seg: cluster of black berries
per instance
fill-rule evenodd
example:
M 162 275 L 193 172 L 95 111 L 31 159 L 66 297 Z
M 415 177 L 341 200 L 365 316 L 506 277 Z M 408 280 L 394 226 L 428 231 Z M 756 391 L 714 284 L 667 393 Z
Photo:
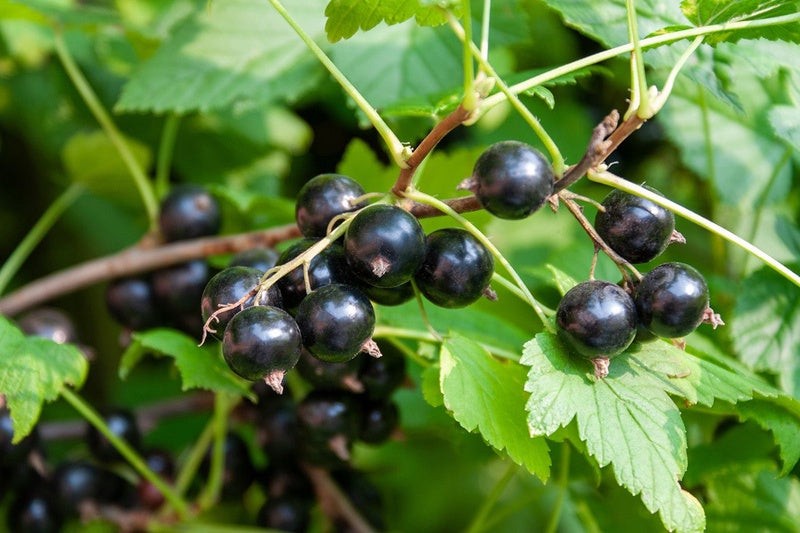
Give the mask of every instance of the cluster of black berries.
M 626 290 L 618 285 L 603 280 L 592 280 L 579 283 L 565 294 L 558 307 L 556 321 L 560 337 L 580 355 L 595 360 L 599 378 L 607 374 L 607 359 L 622 353 L 636 339 L 647 341 L 657 337 L 678 338 L 693 332 L 703 321 L 714 317 L 709 308 L 709 291 L 704 277 L 692 266 L 677 262 L 669 262 L 656 267 Z M 602 238 L 617 254 L 630 263 L 641 263 L 649 261 L 661 254 L 671 242 L 682 239 L 674 231 L 674 216 L 670 211 L 648 200 L 616 189 L 605 198 L 595 220 L 595 227 Z

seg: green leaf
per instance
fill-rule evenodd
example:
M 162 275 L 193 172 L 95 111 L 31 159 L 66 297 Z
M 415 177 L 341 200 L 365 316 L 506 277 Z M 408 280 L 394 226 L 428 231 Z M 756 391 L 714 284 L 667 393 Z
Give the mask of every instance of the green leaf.
M 437 5 L 427 5 L 419 0 L 331 0 L 324 11 L 327 18 L 325 29 L 329 41 L 334 42 L 352 37 L 358 30 L 367 31 L 382 22 L 388 25 L 398 24 L 414 17 L 417 24 L 433 26 L 443 24 L 447 21 L 443 11 Z
M 782 464 L 781 475 L 788 475 L 800 459 L 800 416 L 795 412 L 791 412 L 786 408 L 775 403 L 762 400 L 754 400 L 738 404 L 737 408 L 743 420 L 752 420 L 773 434 L 773 439 L 779 447 Z
M 798 4 L 796 0 L 683 0 L 680 7 L 688 19 L 698 26 L 717 24 L 734 21 L 753 20 L 796 13 L 798 9 Z M 765 38 L 775 40 L 779 39 L 797 42 L 800 38 L 800 24 L 773 26 L 726 33 L 719 33 L 708 36 L 705 41 L 712 44 L 729 40 Z
M 681 488 L 678 481 L 687 467 L 685 429 L 678 409 L 658 380 L 630 363 L 630 357 L 619 356 L 612 361 L 609 376 L 600 381 L 589 377 L 590 364 L 584 360 L 571 358 L 556 336 L 548 333 L 541 333 L 525 345 L 522 363 L 531 366 L 525 388 L 531 395 L 526 406 L 531 436 L 547 436 L 576 419 L 580 436 L 590 453 L 602 468 L 612 464 L 617 482 L 635 495 L 639 495 L 648 510 L 658 512 L 667 529 L 683 531 L 701 531 L 705 524 L 703 509 L 695 498 Z
M 14 324 L 4 317 L 0 315 L 0 394 L 4 396 L 12 417 L 14 436 L 13 443 L 18 442 L 31 432 L 39 417 L 44 402 L 55 401 L 67 384 L 79 389 L 85 380 L 88 370 L 87 358 L 74 345 L 56 343 L 48 339 L 37 337 L 26 337 Z
M 550 464 L 549 450 L 544 438 L 532 438 L 527 429 L 524 410 L 526 398 L 523 389 L 525 370 L 520 365 L 510 362 L 500 362 L 472 340 L 457 334 L 452 334 L 444 341 L 440 354 L 440 384 L 445 406 L 462 426 L 469 431 L 477 429 L 486 441 L 498 450 L 505 450 L 512 459 L 545 481 L 549 478 Z
M 142 64 L 126 85 L 116 106 L 117 111 L 144 111 L 184 113 L 188 111 L 218 109 L 244 98 L 261 101 L 276 100 L 287 97 L 297 98 L 301 95 L 297 84 L 287 82 L 287 75 L 298 82 L 303 80 L 293 74 L 298 68 L 307 69 L 304 59 L 310 57 L 310 53 L 302 41 L 284 19 L 265 2 L 257 0 L 228 0 L 210 3 L 207 9 L 199 10 L 177 27 L 152 58 Z M 323 0 L 292 3 L 291 14 L 300 25 L 313 36 L 319 36 L 322 30 Z
M 557 289 L 562 296 L 573 287 L 578 284 L 578 281 L 555 266 L 547 263 L 546 268 L 552 273 Z
M 37 13 L 47 21 L 69 26 L 91 26 L 120 24 L 119 15 L 114 11 L 105 7 L 89 5 L 72 2 L 56 2 L 45 0 L 0 0 L 0 18 L 21 18 L 43 22 L 39 18 L 31 15 L 32 11 Z
M 774 129 L 776 135 L 791 145 L 795 151 L 800 152 L 800 110 L 796 106 L 782 105 L 775 105 L 769 112 L 769 119 L 770 123 Z
M 66 171 L 72 180 L 83 184 L 98 195 L 124 201 L 137 201 L 138 193 L 134 182 L 119 153 L 105 133 L 99 129 L 88 133 L 78 132 L 71 136 L 62 150 L 61 157 Z M 148 169 L 152 161 L 152 154 L 147 146 L 129 138 L 124 139 L 142 169 Z
M 426 402 L 433 407 L 438 407 L 444 405 L 444 399 L 440 385 L 440 365 L 437 363 L 431 365 L 424 369 L 421 375 L 421 391 Z
M 249 383 L 235 376 L 230 370 L 220 355 L 219 346 L 215 343 L 199 347 L 191 337 L 172 329 L 160 328 L 134 333 L 132 342 L 121 358 L 119 374 L 123 380 L 146 353 L 152 352 L 156 354 L 172 357 L 181 375 L 183 390 L 198 388 L 219 392 L 226 392 L 253 399 L 255 395 L 250 391 Z
M 778 375 L 778 383 L 781 389 L 800 399 L 800 314 L 800 293 L 795 286 L 768 268 L 764 267 L 744 280 L 739 291 L 733 318 L 730 325 L 735 349 L 741 360 L 755 370 Z

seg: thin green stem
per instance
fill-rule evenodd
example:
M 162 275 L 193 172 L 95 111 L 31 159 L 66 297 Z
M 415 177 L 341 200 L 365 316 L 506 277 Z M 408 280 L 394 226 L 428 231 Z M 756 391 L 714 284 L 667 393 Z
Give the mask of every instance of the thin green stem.
M 461 106 L 470 113 L 477 107 L 478 101 L 474 89 L 474 68 L 471 47 L 473 43 L 472 38 L 472 21 L 470 0 L 462 0 L 463 18 L 464 22 L 463 26 L 464 34 L 462 41 L 462 51 L 464 83 L 464 95 Z
M 77 183 L 72 183 L 56 200 L 52 202 L 39 219 L 7 259 L 0 270 L 0 295 L 4 292 L 7 286 L 32 252 L 60 217 L 72 204 L 83 191 L 83 187 Z
M 478 533 L 484 529 L 486 519 L 489 515 L 497 501 L 505 489 L 516 473 L 518 467 L 511 461 L 504 475 L 500 478 L 491 491 L 484 500 L 482 504 L 466 531 L 468 533 Z
M 675 81 L 680 71 L 688 60 L 700 46 L 704 40 L 705 36 L 697 36 L 682 54 L 676 62 L 666 79 L 662 89 L 650 104 L 653 115 L 659 111 L 664 105 L 669 97 L 674 86 Z
M 483 8 L 481 26 L 480 55 L 482 58 L 488 60 L 489 37 L 490 31 L 491 9 L 491 0 L 484 0 L 483 4 Z
M 176 139 L 181 117 L 173 113 L 167 116 L 162 131 L 158 152 L 155 183 L 156 192 L 159 197 L 163 196 L 169 188 L 169 176 Z
M 269 0 L 276 10 L 294 30 L 320 62 L 354 101 L 376 129 L 386 144 L 396 164 L 401 168 L 407 167 L 406 159 L 409 152 L 391 129 L 376 111 L 325 53 L 299 25 L 278 0 Z
M 177 494 L 183 495 L 187 491 L 209 448 L 214 438 L 215 432 L 215 421 L 213 417 L 205 427 L 200 435 L 195 442 L 177 475 L 175 485 Z
M 436 338 L 429 332 L 412 329 L 378 325 L 373 332 L 373 337 L 379 338 L 386 337 L 392 337 L 409 339 L 435 343 L 440 343 L 441 339 Z M 517 361 L 521 358 L 519 354 L 499 347 L 484 343 L 477 343 L 490 353 L 500 358 Z
M 66 45 L 61 31 L 56 31 L 54 41 L 55 50 L 67 74 L 88 107 L 118 152 L 123 162 L 134 181 L 144 204 L 152 230 L 157 229 L 158 204 L 153 186 L 131 151 L 122 134 L 116 126 L 82 73 L 74 61 Z
M 519 298 L 527 303 L 527 297 L 523 291 L 513 282 L 507 279 L 499 273 L 495 272 L 493 274 L 493 281 L 501 285 Z M 555 314 L 555 310 L 551 309 L 540 302 L 540 305 L 547 315 L 551 315 Z
M 682 206 L 648 190 L 632 183 L 609 172 L 589 172 L 587 175 L 591 181 L 611 186 L 647 199 L 672 211 L 677 214 L 732 243 L 756 257 L 800 288 L 800 275 L 792 271 L 768 254 L 757 247 L 726 229 Z
M 569 443 L 565 441 L 561 447 L 561 455 L 559 465 L 559 470 L 555 482 L 558 487 L 558 495 L 547 525 L 545 529 L 545 533 L 556 533 L 560 519 L 562 510 L 568 491 L 569 475 L 571 448 Z
M 687 29 L 654 36 L 640 40 L 640 48 L 646 49 L 682 40 L 710 34 L 747 29 L 781 25 L 800 21 L 800 12 L 786 15 L 756 20 L 730 22 Z M 545 72 L 509 87 L 510 91 L 516 95 L 575 71 L 631 52 L 634 48 L 632 42 L 590 55 Z M 470 122 L 475 122 L 483 113 L 507 99 L 505 94 L 499 93 L 485 98 L 481 106 L 474 112 Z
M 198 498 L 198 504 L 203 509 L 207 509 L 213 506 L 218 499 L 222 487 L 224 467 L 224 454 L 225 440 L 228 427 L 228 415 L 235 402 L 231 397 L 219 391 L 215 396 L 214 414 L 212 419 L 213 429 L 213 442 L 208 480 L 204 490 Z
M 497 86 L 513 107 L 523 118 L 539 138 L 550 155 L 554 172 L 557 178 L 561 177 L 566 169 L 564 159 L 557 145 L 542 126 L 538 120 L 499 76 L 491 65 L 482 57 L 479 49 L 471 42 L 466 41 L 464 30 L 451 15 L 448 20 L 454 32 L 463 43 L 468 43 L 472 53 L 486 73 L 494 79 Z M 473 119 L 464 122 L 464 124 L 474 123 Z
M 68 388 L 63 388 L 60 395 L 84 418 L 103 435 L 134 469 L 143 477 L 154 485 L 181 517 L 185 516 L 188 510 L 188 506 L 176 492 L 173 488 L 151 470 L 135 450 L 126 442 L 113 433 L 96 411 L 78 395 Z
M 417 191 L 409 191 L 406 197 L 414 201 L 433 206 L 458 222 L 490 250 L 497 260 L 506 270 L 526 297 L 527 301 L 539 318 L 546 329 L 552 332 L 552 327 L 541 305 L 533 296 L 521 278 L 511 265 L 495 246 L 481 231 L 465 218 L 454 210 L 447 204 L 431 196 Z
M 648 89 L 640 40 L 638 32 L 638 26 L 634 0 L 626 0 L 626 8 L 629 39 L 633 47 L 632 59 L 633 77 L 631 87 L 633 94 L 631 98 L 632 102 L 637 102 L 635 110 L 632 105 L 628 112 L 636 112 L 639 117 L 643 119 L 647 119 L 651 118 L 653 114 L 650 108 L 650 95 Z M 627 113 L 624 118 L 628 118 Z

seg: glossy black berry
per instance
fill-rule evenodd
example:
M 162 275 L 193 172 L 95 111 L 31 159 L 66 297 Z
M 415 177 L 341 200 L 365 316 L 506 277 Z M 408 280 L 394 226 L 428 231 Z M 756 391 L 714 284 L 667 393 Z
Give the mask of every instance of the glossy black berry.
M 76 343 L 78 339 L 77 331 L 71 319 L 63 312 L 54 308 L 39 308 L 30 311 L 25 314 L 19 319 L 18 323 L 21 330 L 28 335 L 46 338 L 61 344 L 66 343 Z
M 12 444 L 14 433 L 13 425 L 10 411 L 6 408 L 0 408 L 0 467 L 15 467 L 24 462 L 32 450 L 35 448 L 39 441 L 39 435 L 38 430 L 35 426 L 31 433 L 16 444 Z
M 367 296 L 370 300 L 379 305 L 392 306 L 400 305 L 414 298 L 414 290 L 411 282 L 407 282 L 395 287 L 385 288 L 363 283 L 357 285 Z
M 353 220 L 347 230 L 344 243 L 347 259 L 354 272 L 362 281 L 380 287 L 396 287 L 410 280 L 422 261 L 424 254 L 424 233 L 417 219 L 405 210 L 391 205 L 378 204 L 365 208 Z
M 310 499 L 314 496 L 313 486 L 303 470 L 294 460 L 284 461 L 280 461 L 270 458 L 270 465 L 260 473 L 257 479 L 264 488 L 267 496 L 272 498 L 289 497 L 294 497 Z
M 311 508 L 312 504 L 309 499 L 293 497 L 276 497 L 274 498 L 269 498 L 258 511 L 257 520 L 257 525 L 261 527 L 277 530 L 298 533 L 303 533 L 308 530 L 311 520 Z
M 220 209 L 218 203 L 205 188 L 191 184 L 176 185 L 161 202 L 159 216 L 159 228 L 164 239 L 169 242 L 217 234 L 221 224 Z
M 352 443 L 357 439 L 360 428 L 361 416 L 358 405 L 351 394 L 340 391 L 313 390 L 297 405 L 298 434 L 301 455 L 305 460 L 320 466 L 329 467 L 343 464 L 349 460 Z
M 365 342 L 371 338 L 375 324 L 375 314 L 371 303 L 361 291 L 348 285 L 335 284 L 322 287 L 312 292 L 300 303 L 296 315 L 296 320 L 302 334 L 303 344 L 313 355 L 327 362 L 342 362 L 354 358 L 360 351 Z
M 229 267 L 240 266 L 255 268 L 263 273 L 276 265 L 279 257 L 278 252 L 270 248 L 257 248 L 255 249 L 247 250 L 234 255 L 230 260 L 228 264 Z
M 255 471 L 247 444 L 237 433 L 228 432 L 225 437 L 223 447 L 222 498 L 226 500 L 232 500 L 239 499 L 255 479 Z M 211 463 L 210 449 L 201 464 L 200 475 L 207 478 Z
M 7 521 L 8 531 L 16 533 L 56 533 L 60 531 L 63 520 L 54 502 L 51 493 L 44 488 L 40 488 L 28 493 L 24 492 L 19 494 L 11 504 L 7 512 Z
M 530 215 L 541 207 L 553 191 L 554 175 L 549 162 L 539 151 L 524 143 L 516 141 L 502 141 L 492 145 L 483 152 L 476 162 L 470 186 L 478 200 L 485 209 L 497 217 L 505 219 L 521 219 Z
M 130 277 L 116 280 L 110 283 L 107 288 L 105 297 L 106 305 L 110 315 L 120 324 L 133 330 L 142 330 L 158 326 L 162 323 L 160 307 L 157 302 L 149 279 L 142 277 Z
M 206 261 L 198 259 L 172 266 L 153 272 L 151 280 L 155 297 L 165 315 L 173 319 L 189 313 L 199 318 L 198 311 L 204 289 L 211 275 L 210 270 Z
M 338 215 L 356 210 L 365 205 L 364 201 L 355 205 L 350 202 L 366 194 L 364 189 L 354 180 L 346 176 L 338 174 L 321 174 L 308 181 L 302 188 L 297 196 L 295 213 L 297 225 L 304 236 L 318 238 L 325 236 L 331 219 Z
M 373 400 L 382 400 L 387 398 L 396 390 L 406 377 L 406 360 L 404 355 L 394 344 L 383 341 L 377 341 L 383 357 L 377 358 L 368 357 L 364 358 L 358 380 L 363 384 L 365 396 Z
M 644 276 L 637 287 L 635 295 L 636 309 L 641 323 L 654 334 L 660 337 L 675 338 L 687 335 L 695 330 L 702 321 L 709 305 L 709 291 L 704 277 L 692 266 L 677 262 L 670 262 L 656 267 Z
M 259 405 L 259 413 L 257 425 L 260 443 L 270 460 L 282 463 L 296 455 L 298 447 L 296 404 L 289 395 L 284 394 L 271 401 Z
M 364 388 L 359 379 L 359 373 L 364 359 L 359 357 L 343 362 L 328 362 L 320 360 L 304 348 L 296 368 L 301 377 L 316 389 L 335 389 L 348 390 L 352 392 L 363 392 Z
M 675 227 L 675 222 L 673 213 L 647 199 L 639 197 L 617 189 L 612 192 L 601 202 L 606 211 L 598 211 L 594 225 L 600 235 L 609 246 L 622 257 L 632 263 L 645 263 L 660 255 L 669 244 Z M 653 192 L 660 194 L 654 188 L 644 187 Z
M 334 243 L 327 247 L 311 259 L 308 270 L 308 276 L 310 284 L 312 290 L 334 283 L 348 283 L 351 277 L 342 246 Z M 277 285 L 280 289 L 286 309 L 294 310 L 307 295 L 302 265 L 298 266 L 277 281 Z M 279 266 L 295 258 L 318 241 L 314 239 L 303 239 L 293 244 L 282 253 L 278 261 Z
M 245 296 L 258 285 L 263 272 L 250 267 L 235 266 L 226 268 L 212 277 L 204 288 L 201 299 L 201 308 L 202 318 L 204 322 L 223 305 L 235 303 Z M 256 298 L 252 296 L 241 306 L 216 315 L 217 320 L 208 325 L 215 330 L 214 336 L 221 340 L 228 322 L 243 308 L 253 307 Z M 282 306 L 282 299 L 279 288 L 273 285 L 261 295 L 258 305 L 278 307 Z
M 398 425 L 399 421 L 399 411 L 395 402 L 385 401 L 371 402 L 364 406 L 362 410 L 362 422 L 359 435 L 359 439 L 369 444 L 379 444 L 385 442 Z
M 110 478 L 104 470 L 97 466 L 86 461 L 68 461 L 58 466 L 52 477 L 52 485 L 61 513 L 65 516 L 78 516 L 80 512 L 80 506 L 85 502 L 100 503 L 106 501 L 113 489 L 110 484 Z
M 599 356 L 612 357 L 624 351 L 632 342 L 636 334 L 636 312 L 633 300 L 628 293 L 615 284 L 600 280 L 581 282 L 566 293 L 558 306 L 556 318 L 559 336 L 572 348 L 582 356 L 592 358 Z
M 148 468 L 154 473 L 166 481 L 171 482 L 175 474 L 175 465 L 171 455 L 166 450 L 150 450 L 143 457 Z M 151 510 L 159 509 L 163 505 L 165 498 L 159 489 L 151 482 L 141 477 L 137 489 L 137 494 L 138 502 L 141 506 Z
M 282 383 L 285 373 L 295 366 L 299 358 L 302 342 L 300 330 L 294 319 L 283 310 L 269 306 L 257 306 L 245 309 L 231 319 L 225 331 L 222 348 L 224 357 L 230 368 L 241 377 L 254 381 L 264 378 L 270 386 L 278 392 L 282 392 Z
M 458 308 L 467 306 L 480 298 L 489 284 L 494 270 L 494 262 L 490 251 L 475 237 L 465 230 L 457 228 L 446 228 L 435 231 L 427 236 L 425 256 L 421 265 L 414 278 L 420 292 L 429 300 L 439 306 L 449 308 Z
M 103 418 L 109 430 L 118 438 L 126 442 L 135 449 L 139 449 L 141 436 L 134 414 L 126 409 L 115 409 L 105 412 Z M 98 460 L 108 462 L 123 461 L 124 459 L 110 442 L 107 437 L 100 433 L 95 427 L 90 425 L 87 430 L 86 437 L 87 443 L 91 452 Z

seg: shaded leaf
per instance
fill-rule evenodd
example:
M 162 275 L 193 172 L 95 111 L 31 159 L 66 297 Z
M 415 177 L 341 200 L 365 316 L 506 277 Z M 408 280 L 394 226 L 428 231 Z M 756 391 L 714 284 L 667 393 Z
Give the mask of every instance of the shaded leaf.
M 544 439 L 540 436 L 532 438 L 527 429 L 525 419 L 525 406 L 526 396 L 523 390 L 525 371 L 520 365 L 510 362 L 501 362 L 495 359 L 479 345 L 467 338 L 457 334 L 452 334 L 444 341 L 440 354 L 440 383 L 445 406 L 462 426 L 469 431 L 478 430 L 485 440 L 498 450 L 505 450 L 514 461 L 534 473 L 544 481 L 549 477 L 550 463 L 549 449 Z
M 394 25 L 405 21 L 413 17 L 418 25 L 424 26 L 428 25 L 433 26 L 443 24 L 447 21 L 444 13 L 439 7 L 419 0 L 331 0 L 325 9 L 326 20 L 325 29 L 329 41 L 334 42 L 352 37 L 358 30 L 367 31 L 373 28 L 382 22 L 388 25 Z
M 753 20 L 797 13 L 798 3 L 794 0 L 683 0 L 680 7 L 688 19 L 698 26 L 717 24 L 734 21 Z M 729 40 L 765 38 L 796 41 L 800 40 L 800 23 L 796 23 L 724 33 L 719 33 L 708 36 L 705 41 L 712 44 Z
M 770 123 L 774 129 L 776 135 L 791 145 L 796 151 L 800 152 L 800 109 L 794 106 L 784 105 L 775 105 L 769 112 L 769 119 Z
M 774 441 L 779 447 L 782 464 L 781 475 L 787 475 L 800 459 L 800 416 L 775 403 L 762 400 L 755 400 L 737 405 L 741 418 L 745 420 L 752 419 L 762 427 L 772 433 Z
M 546 267 L 552 273 L 557 289 L 562 296 L 573 287 L 578 284 L 578 281 L 555 266 L 547 263 Z
M 43 403 L 56 400 L 66 385 L 79 388 L 85 380 L 88 370 L 87 358 L 72 344 L 57 344 L 51 340 L 39 337 L 27 337 L 9 320 L 0 315 L 0 393 L 4 396 L 12 418 L 14 433 L 14 443 L 18 442 L 31 432 L 40 415 Z

